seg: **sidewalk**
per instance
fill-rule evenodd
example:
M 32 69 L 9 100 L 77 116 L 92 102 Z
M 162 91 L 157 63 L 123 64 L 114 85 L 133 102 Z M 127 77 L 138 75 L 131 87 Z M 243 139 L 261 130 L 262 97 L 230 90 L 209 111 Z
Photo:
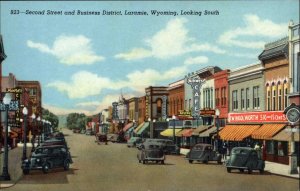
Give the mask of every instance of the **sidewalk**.
M 17 145 L 19 146 L 11 150 L 9 150 L 8 169 L 11 179 L 11 181 L 1 181 L 0 184 L 0 189 L 10 187 L 17 183 L 22 177 L 23 175 L 21 167 L 21 161 L 23 150 L 23 145 Z M 0 174 L 2 174 L 2 169 L 4 153 L 1 153 L 0 156 Z M 31 148 L 31 144 L 27 144 L 27 156 L 31 155 L 30 154 Z
M 266 161 L 265 162 L 265 171 L 270 173 L 273 174 L 287 177 L 299 179 L 300 174 L 293 174 L 289 174 L 289 169 L 290 169 L 289 165 L 286 165 L 272 162 Z M 182 148 L 180 150 L 180 154 L 185 155 L 190 151 L 190 149 L 186 149 Z M 300 172 L 299 166 L 298 168 L 298 173 Z

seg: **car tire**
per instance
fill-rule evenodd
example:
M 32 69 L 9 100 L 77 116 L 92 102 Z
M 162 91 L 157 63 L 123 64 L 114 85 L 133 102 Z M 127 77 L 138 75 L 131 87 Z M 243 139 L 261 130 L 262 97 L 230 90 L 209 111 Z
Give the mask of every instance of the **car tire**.
M 244 172 L 244 169 L 239 169 L 240 172 Z
M 47 174 L 49 171 L 50 166 L 48 165 L 50 164 L 46 163 L 42 166 L 42 170 L 44 174 Z
M 248 168 L 248 174 L 252 174 L 252 169 L 250 168 Z
M 230 173 L 231 173 L 231 168 L 227 167 L 227 172 Z
M 24 175 L 28 175 L 29 173 L 29 169 L 23 169 L 23 173 Z
M 220 160 L 217 161 L 218 164 L 222 164 L 222 161 Z
M 264 169 L 260 169 L 259 171 L 261 175 L 262 174 L 264 173 Z
M 141 162 L 144 164 L 146 164 L 146 161 L 144 160 Z
M 161 164 L 165 164 L 163 159 L 161 162 Z
M 208 160 L 206 159 L 204 160 L 203 161 L 204 164 L 208 164 Z
M 189 163 L 192 164 L 193 162 L 193 160 L 189 160 Z
M 137 160 L 139 161 L 140 164 L 141 162 L 141 160 Z
M 69 160 L 65 160 L 64 163 L 64 170 L 69 170 L 70 163 Z

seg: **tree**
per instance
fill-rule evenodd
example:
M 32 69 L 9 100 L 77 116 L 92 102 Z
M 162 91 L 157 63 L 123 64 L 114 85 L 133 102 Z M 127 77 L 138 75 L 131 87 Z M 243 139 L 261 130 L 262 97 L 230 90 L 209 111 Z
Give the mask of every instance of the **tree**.
M 51 126 L 55 129 L 53 130 L 57 130 L 59 124 L 59 120 L 57 116 L 48 110 L 43 108 L 42 109 L 42 115 L 43 119 L 48 121 L 51 122 Z
M 67 128 L 70 129 L 84 129 L 85 127 L 85 126 L 87 119 L 86 115 L 82 113 L 81 114 L 77 113 L 70 113 L 67 117 Z

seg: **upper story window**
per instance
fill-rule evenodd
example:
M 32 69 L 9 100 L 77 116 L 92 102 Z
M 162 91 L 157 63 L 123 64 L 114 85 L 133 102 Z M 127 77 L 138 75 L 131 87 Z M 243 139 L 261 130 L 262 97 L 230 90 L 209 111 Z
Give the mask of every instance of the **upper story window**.
M 30 96 L 36 96 L 37 94 L 37 89 L 35 88 L 30 88 L 30 93 L 29 91 Z
M 278 109 L 279 111 L 283 109 L 282 106 L 283 106 L 282 103 L 282 86 L 279 80 L 278 85 Z
M 241 109 L 244 110 L 245 110 L 245 90 L 243 89 L 241 89 Z
M 226 87 L 222 87 L 221 90 L 221 105 L 224 106 L 226 105 Z
M 248 110 L 250 107 L 250 89 L 248 88 L 246 88 L 246 109 Z
M 235 90 L 233 91 L 232 92 L 232 108 L 234 111 L 238 109 L 238 92 L 239 91 Z
M 253 89 L 253 108 L 255 109 L 259 109 L 260 107 L 259 92 L 259 86 L 254 86 Z
M 271 89 L 268 83 L 267 86 L 267 111 L 270 111 L 271 109 Z
M 283 94 L 284 98 L 284 107 L 285 109 L 288 105 L 288 84 L 286 80 L 285 79 L 283 86 L 284 91 L 283 89 L 284 93 L 283 91 L 284 96 Z
M 276 99 L 276 95 L 277 97 L 276 93 L 277 91 L 276 86 L 273 82 L 272 85 L 272 110 L 275 111 L 276 111 L 276 102 L 277 104 Z

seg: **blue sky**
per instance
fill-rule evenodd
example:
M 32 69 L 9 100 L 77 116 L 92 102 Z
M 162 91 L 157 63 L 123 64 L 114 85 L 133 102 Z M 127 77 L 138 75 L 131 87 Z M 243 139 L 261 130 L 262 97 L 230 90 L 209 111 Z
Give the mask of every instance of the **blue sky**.
M 107 1 L 101 2 L 92 1 L 86 2 L 79 1 L 71 2 L 30 2 L 26 1 L 0 2 L 1 8 L 1 32 L 7 57 L 2 66 L 4 77 L 13 72 L 19 80 L 36 80 L 41 82 L 43 107 L 47 108 L 57 114 L 65 114 L 71 112 L 83 112 L 87 114 L 94 114 L 109 106 L 112 102 L 118 100 L 121 91 L 126 98 L 144 95 L 144 88 L 153 85 L 165 86 L 184 77 L 188 73 L 204 67 L 214 65 L 224 69 L 232 69 L 258 62 L 257 58 L 263 49 L 264 44 L 287 36 L 289 21 L 299 22 L 299 1 L 276 1 L 195 1 L 181 2 L 177 1 L 111 2 Z M 92 11 L 121 11 L 122 15 L 117 16 L 107 15 L 64 15 L 64 11 Z M 13 9 L 21 12 L 50 10 L 55 11 L 62 11 L 62 15 L 30 15 L 22 13 L 16 15 L 10 14 Z M 151 15 L 151 10 L 166 11 L 175 11 L 179 14 L 175 16 L 166 15 L 162 16 Z M 125 11 L 146 11 L 149 15 L 141 16 L 125 15 Z M 190 15 L 180 15 L 181 11 L 202 11 L 202 16 Z M 204 15 L 205 10 L 218 11 L 220 15 Z

